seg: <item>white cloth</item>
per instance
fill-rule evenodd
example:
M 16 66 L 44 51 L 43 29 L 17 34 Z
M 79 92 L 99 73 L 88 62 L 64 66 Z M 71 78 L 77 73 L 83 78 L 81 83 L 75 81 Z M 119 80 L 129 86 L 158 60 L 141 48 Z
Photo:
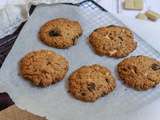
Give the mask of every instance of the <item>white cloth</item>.
M 2 3 L 0 7 L 0 19 L 1 17 L 0 24 L 0 38 L 2 38 L 14 32 L 17 28 L 22 22 L 27 20 L 29 16 L 29 11 L 31 4 L 35 5 L 42 4 L 47 4 L 64 3 L 77 3 L 83 1 L 81 0 L 16 0 L 8 1 L 8 3 L 5 2 L 8 0 L 2 0 Z

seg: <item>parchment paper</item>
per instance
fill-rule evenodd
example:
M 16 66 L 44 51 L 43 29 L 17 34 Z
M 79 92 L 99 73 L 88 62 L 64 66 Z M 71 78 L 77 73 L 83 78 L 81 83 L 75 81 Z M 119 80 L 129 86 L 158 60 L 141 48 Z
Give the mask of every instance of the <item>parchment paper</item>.
M 17 105 L 22 108 L 34 113 L 42 116 L 46 116 L 50 120 L 107 120 L 123 120 L 126 116 L 145 105 L 146 105 L 159 97 L 160 91 L 158 86 L 154 89 L 145 92 L 138 92 L 124 86 L 118 79 L 116 68 L 117 63 L 123 59 L 115 59 L 107 57 L 101 57 L 94 54 L 87 42 L 87 38 L 90 33 L 97 27 L 114 23 L 118 24 L 116 20 L 113 20 L 112 16 L 104 12 L 99 9 L 95 9 L 95 11 L 90 8 L 79 8 L 74 6 L 57 4 L 57 5 L 48 6 L 42 5 L 36 8 L 33 14 L 27 23 L 24 27 L 14 45 L 12 50 L 8 56 L 0 71 L 0 91 L 7 91 L 11 96 Z M 38 50 L 41 49 L 49 49 L 54 51 L 64 56 L 68 59 L 70 63 L 70 67 L 68 72 L 64 80 L 56 84 L 46 88 L 40 88 L 33 86 L 27 81 L 17 74 L 19 74 L 18 63 L 21 58 L 27 53 L 34 50 Z M 94 103 L 88 103 L 82 102 L 71 97 L 67 92 L 67 79 L 71 72 L 83 65 L 93 64 L 96 63 L 106 66 L 110 69 L 117 80 L 117 86 L 114 92 L 100 99 Z M 84 32 L 83 36 L 79 40 L 77 45 L 65 50 L 52 48 L 45 45 L 38 40 L 37 34 L 41 25 L 48 21 L 58 17 L 63 17 L 72 19 L 80 21 Z M 158 54 L 142 41 L 141 42 L 137 36 L 136 37 L 139 47 L 130 55 L 136 55 L 143 54 L 158 58 Z

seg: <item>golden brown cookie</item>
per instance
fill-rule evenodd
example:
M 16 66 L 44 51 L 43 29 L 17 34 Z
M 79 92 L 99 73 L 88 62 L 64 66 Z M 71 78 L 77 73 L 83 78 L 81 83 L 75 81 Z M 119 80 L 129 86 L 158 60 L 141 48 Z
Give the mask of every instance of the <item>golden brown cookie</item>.
M 63 56 L 56 54 L 56 53 L 49 50 L 41 50 L 37 51 L 31 52 L 26 55 L 21 59 L 20 64 L 20 71 L 23 77 L 28 80 L 33 82 L 35 85 L 40 86 L 48 86 L 52 84 L 54 84 L 59 81 L 63 79 L 68 70 L 69 63 L 68 62 Z
M 91 45 L 94 50 L 98 55 L 102 55 L 114 57 L 124 57 L 128 55 L 130 53 L 136 49 L 137 45 L 137 44 L 134 40 L 134 36 L 131 31 L 127 28 L 126 27 L 122 27 L 114 25 L 109 25 L 111 26 L 102 27 L 97 29 L 93 31 L 89 37 L 89 41 Z
M 99 98 L 109 93 L 115 89 L 116 85 L 116 84 L 115 80 L 111 74 L 111 73 L 107 68 L 97 64 L 93 65 L 87 66 L 83 66 L 75 71 L 69 78 L 69 92 L 76 98 L 83 101 L 89 102 L 93 102 L 97 100 Z
M 54 19 L 50 21 L 49 21 L 43 25 L 40 29 L 39 36 L 41 41 L 50 46 L 57 48 L 67 48 L 72 46 L 76 44 L 78 39 L 82 34 L 82 29 L 78 21 L 74 21 L 64 18 L 56 18 L 58 19 Z
M 139 55 L 141 56 L 133 56 L 125 59 L 121 62 L 118 65 L 118 72 L 120 77 L 124 82 L 124 83 L 133 88 L 137 90 L 146 90 L 156 86 L 156 85 L 160 83 L 160 62 L 152 58 L 145 56 Z

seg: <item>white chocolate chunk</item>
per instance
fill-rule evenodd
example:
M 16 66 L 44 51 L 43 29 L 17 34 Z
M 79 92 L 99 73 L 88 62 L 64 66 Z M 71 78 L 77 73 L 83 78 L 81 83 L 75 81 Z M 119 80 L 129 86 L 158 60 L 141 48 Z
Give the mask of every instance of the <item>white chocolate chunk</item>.
M 134 0 L 134 8 L 137 9 L 142 10 L 144 6 L 143 0 Z
M 147 18 L 153 21 L 155 21 L 159 19 L 160 18 L 160 14 L 150 10 L 149 10 L 144 14 L 148 17 Z
M 147 18 L 147 17 L 144 13 L 140 13 L 135 17 L 138 19 L 142 20 L 146 20 Z
M 125 9 L 134 10 L 142 10 L 144 6 L 144 1 L 142 0 L 125 0 L 124 3 L 124 7 Z
M 116 54 L 118 51 L 117 50 L 113 50 L 108 52 L 110 53 L 108 54 L 112 55 Z
M 125 10 L 126 9 L 133 9 L 134 7 L 134 0 L 125 0 L 124 3 Z

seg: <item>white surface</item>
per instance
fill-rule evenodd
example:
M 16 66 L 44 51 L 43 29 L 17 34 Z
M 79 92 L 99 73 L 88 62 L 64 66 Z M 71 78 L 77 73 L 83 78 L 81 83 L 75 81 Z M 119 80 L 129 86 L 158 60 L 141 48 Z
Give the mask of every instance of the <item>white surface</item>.
M 119 14 L 116 13 L 116 0 L 102 0 L 98 3 L 102 6 L 108 10 L 113 13 L 122 21 L 126 24 L 142 37 L 149 43 L 153 46 L 158 50 L 160 51 L 160 20 L 154 23 L 154 22 L 145 21 L 137 20 L 134 17 L 135 14 L 137 14 L 137 12 L 131 13 L 133 12 L 127 11 L 123 11 Z M 132 116 L 128 116 L 128 120 L 160 120 L 160 99 L 157 100 L 144 108 L 143 108 L 139 111 L 135 112 Z M 160 12 L 160 1 L 158 0 L 147 0 L 147 4 L 149 8 L 158 11 L 156 12 Z
M 120 81 L 116 80 L 117 84 L 116 90 L 112 93 L 106 96 L 94 103 L 85 103 L 77 100 L 73 98 L 68 94 L 66 89 L 67 83 L 67 79 L 71 72 L 76 69 L 83 65 L 90 64 L 98 63 L 108 67 L 116 78 L 117 79 L 118 77 L 116 74 L 115 68 L 117 64 L 122 59 L 115 59 L 108 57 L 101 57 L 94 54 L 87 43 L 86 39 L 93 30 L 94 29 L 102 25 L 103 26 L 109 24 L 118 24 L 116 20 L 107 19 L 112 17 L 110 15 L 100 10 L 93 10 L 92 8 L 84 9 L 77 9 L 79 8 L 63 5 L 63 7 L 56 5 L 58 6 L 44 6 L 36 8 L 31 18 L 24 27 L 11 51 L 1 69 L 0 74 L 0 85 L 1 91 L 7 91 L 11 96 L 17 105 L 30 111 L 38 114 L 42 116 L 47 116 L 51 120 L 103 120 L 107 119 L 112 120 L 124 120 L 123 116 L 128 120 L 129 116 L 126 117 L 126 114 L 129 115 L 135 111 L 141 106 L 142 107 L 154 100 L 156 100 L 160 93 L 159 86 L 146 92 L 139 92 L 122 85 Z M 24 55 L 30 51 L 38 49 L 48 49 L 53 50 L 60 54 L 64 56 L 69 60 L 70 64 L 70 68 L 68 73 L 65 79 L 59 83 L 46 88 L 40 88 L 34 87 L 18 75 L 18 62 Z M 57 49 L 49 47 L 45 45 L 38 40 L 37 36 L 40 26 L 49 20 L 59 16 L 61 17 L 65 17 L 77 20 L 81 23 L 84 33 L 77 45 L 65 50 Z M 139 46 L 131 55 L 136 55 L 143 54 L 151 56 L 156 58 L 158 55 L 151 48 L 147 48 L 147 45 L 141 41 L 135 36 L 138 42 Z M 61 10 L 63 12 L 58 12 Z M 98 14 L 98 16 L 95 15 Z M 92 19 L 92 21 L 89 20 Z

